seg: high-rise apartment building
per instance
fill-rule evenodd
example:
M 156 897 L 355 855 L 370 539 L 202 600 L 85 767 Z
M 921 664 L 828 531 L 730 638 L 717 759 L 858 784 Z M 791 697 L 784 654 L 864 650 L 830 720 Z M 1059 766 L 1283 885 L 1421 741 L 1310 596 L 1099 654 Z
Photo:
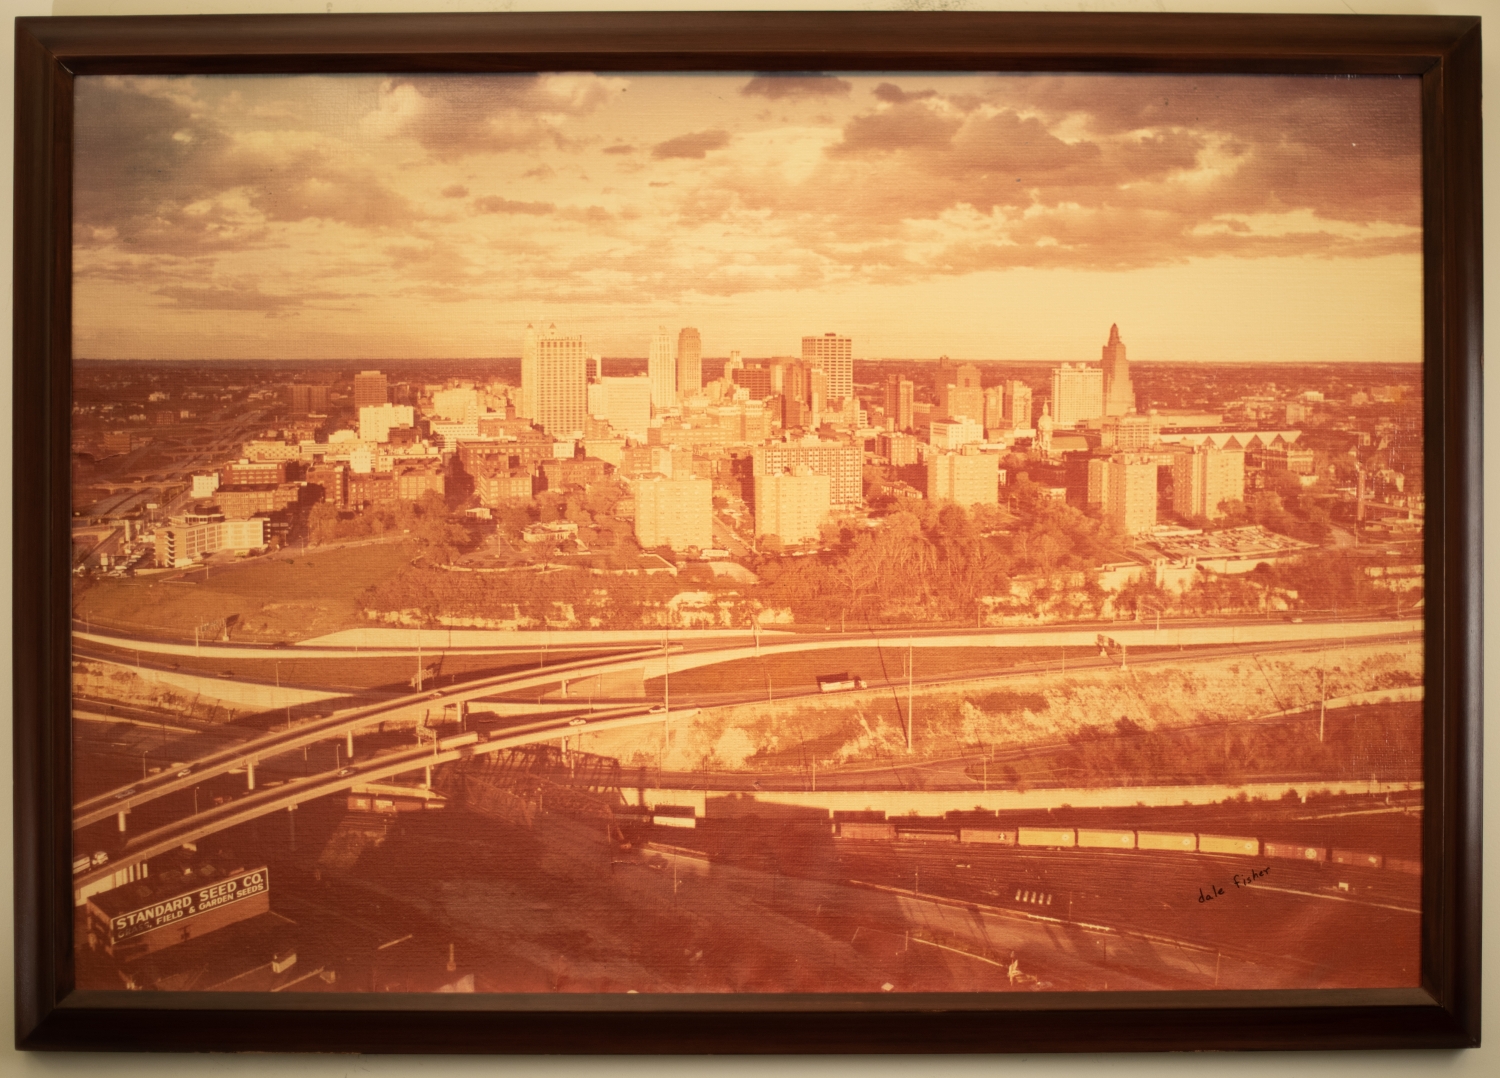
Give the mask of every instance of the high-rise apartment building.
M 1086 421 L 1103 416 L 1103 372 L 1100 368 L 1077 364 L 1063 364 L 1052 372 L 1052 420 L 1056 429 L 1066 430 Z
M 1157 465 L 1152 457 L 1118 453 L 1108 461 L 1104 506 L 1106 517 L 1122 535 L 1135 535 L 1149 531 L 1156 525 L 1157 497 Z
M 634 376 L 607 376 L 587 386 L 588 414 L 609 424 L 614 433 L 633 437 L 638 441 L 645 441 L 650 426 L 652 385 L 648 375 Z
M 380 371 L 361 371 L 353 378 L 353 402 L 356 409 L 371 405 L 381 405 L 388 402 L 388 388 L 386 376 Z
M 999 456 L 976 452 L 971 448 L 955 453 L 935 453 L 929 456 L 927 468 L 927 496 L 929 500 L 947 500 L 962 506 L 983 505 L 993 506 L 998 504 Z
M 637 480 L 633 485 L 636 505 L 635 534 L 637 542 L 644 549 L 666 546 L 674 550 L 684 550 L 690 547 L 708 549 L 713 546 L 712 527 L 712 483 L 711 479 L 654 477 Z
M 825 372 L 828 380 L 827 395 L 829 399 L 843 399 L 853 395 L 852 366 L 852 339 L 831 332 L 820 337 L 808 336 L 802 338 L 802 363 Z
M 887 379 L 885 388 L 884 409 L 887 429 L 897 431 L 909 431 L 913 424 L 914 382 L 893 373 Z
M 830 511 L 830 480 L 828 476 L 813 474 L 810 468 L 801 465 L 793 474 L 762 475 L 754 477 L 755 531 L 757 537 L 773 536 L 788 545 L 817 539 Z
M 823 442 L 811 437 L 800 442 L 778 442 L 756 447 L 753 451 L 753 476 L 782 474 L 804 465 L 814 474 L 825 475 L 830 478 L 830 497 L 832 505 L 851 505 L 861 503 L 863 496 L 863 451 L 860 446 L 837 442 Z
M 687 399 L 699 393 L 703 389 L 701 336 L 698 328 L 686 327 L 679 332 L 677 347 L 677 392 L 680 399 Z
M 1173 510 L 1180 516 L 1191 519 L 1195 518 L 1216 519 L 1224 515 L 1221 505 L 1226 502 L 1242 501 L 1244 496 L 1244 452 L 1240 449 L 1221 449 L 1206 441 L 1192 449 L 1178 452 L 1173 460 Z
M 1102 351 L 1102 374 L 1103 414 L 1109 416 L 1122 416 L 1136 412 L 1136 400 L 1129 372 L 1125 346 L 1120 337 L 1117 325 L 1111 325 L 1108 341 Z
M 1004 415 L 1013 429 L 1032 429 L 1033 424 L 1032 411 L 1032 390 L 1027 384 L 1018 380 L 1008 380 L 1004 387 Z
M 523 335 L 521 373 L 521 390 L 516 409 L 519 418 L 534 422 L 537 416 L 537 332 L 532 324 L 528 324 Z
M 587 349 L 583 336 L 561 336 L 554 325 L 536 339 L 536 422 L 547 434 L 567 439 L 581 433 L 585 426 L 587 398 Z
M 651 382 L 651 403 L 654 412 L 660 413 L 676 406 L 678 402 L 677 389 L 677 373 L 672 341 L 665 326 L 661 325 L 651 341 L 648 354 L 648 376 Z

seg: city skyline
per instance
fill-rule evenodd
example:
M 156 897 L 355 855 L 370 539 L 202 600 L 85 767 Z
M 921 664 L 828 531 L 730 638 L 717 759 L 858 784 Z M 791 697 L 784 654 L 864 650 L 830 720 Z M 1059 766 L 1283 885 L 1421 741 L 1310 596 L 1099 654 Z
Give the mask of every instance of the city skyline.
M 1421 291 L 1417 82 L 1399 79 L 888 76 L 884 77 L 608 76 L 577 74 L 489 78 L 269 77 L 80 79 L 75 252 L 75 350 L 80 357 L 155 359 L 513 356 L 526 323 L 557 324 L 606 355 L 639 355 L 657 324 L 700 328 L 704 356 L 793 354 L 800 336 L 833 330 L 854 340 L 859 359 L 919 355 L 1050 361 L 1091 359 L 1098 327 L 1124 320 L 1135 360 L 1420 361 Z

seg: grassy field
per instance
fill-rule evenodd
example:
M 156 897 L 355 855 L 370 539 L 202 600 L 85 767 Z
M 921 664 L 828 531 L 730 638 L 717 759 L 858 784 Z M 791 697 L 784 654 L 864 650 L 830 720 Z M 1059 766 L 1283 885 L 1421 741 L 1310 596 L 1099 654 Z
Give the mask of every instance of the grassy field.
M 388 578 L 411 560 L 412 549 L 409 543 L 389 543 L 298 553 L 291 557 L 249 560 L 171 580 L 156 578 L 100 581 L 74 598 L 74 614 L 98 629 L 193 640 L 195 626 L 225 618 L 232 619 L 231 638 L 258 641 L 296 641 L 367 623 L 360 615 L 358 598 L 366 589 Z

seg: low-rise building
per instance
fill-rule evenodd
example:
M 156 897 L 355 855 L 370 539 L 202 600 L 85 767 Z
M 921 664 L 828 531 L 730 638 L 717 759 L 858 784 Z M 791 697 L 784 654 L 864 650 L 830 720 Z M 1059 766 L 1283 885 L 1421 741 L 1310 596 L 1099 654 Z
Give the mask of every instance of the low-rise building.
M 158 527 L 154 539 L 156 565 L 160 567 L 177 568 L 189 566 L 198 560 L 221 550 L 249 551 L 266 546 L 266 520 L 258 517 L 241 520 L 229 520 L 221 513 L 200 513 L 174 517 L 168 524 Z

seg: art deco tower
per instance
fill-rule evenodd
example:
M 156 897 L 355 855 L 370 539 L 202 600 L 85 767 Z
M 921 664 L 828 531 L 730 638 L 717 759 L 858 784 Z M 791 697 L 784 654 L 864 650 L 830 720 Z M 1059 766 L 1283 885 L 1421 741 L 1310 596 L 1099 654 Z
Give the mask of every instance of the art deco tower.
M 1117 325 L 1112 325 L 1108 342 L 1102 349 L 1104 416 L 1121 416 L 1136 412 L 1136 400 L 1129 372 L 1125 346 L 1120 337 Z
M 537 334 L 533 325 L 528 324 L 523 337 L 521 372 L 521 390 L 517 410 L 518 417 L 534 421 L 537 417 Z
M 701 359 L 702 353 L 701 336 L 696 328 L 689 327 L 681 330 L 678 337 L 677 358 L 677 390 L 679 397 L 685 400 L 699 393 L 703 388 Z
M 648 373 L 651 384 L 651 403 L 654 412 L 662 412 L 677 405 L 677 372 L 673 352 L 673 344 L 665 326 L 660 326 L 651 341 L 648 356 Z

